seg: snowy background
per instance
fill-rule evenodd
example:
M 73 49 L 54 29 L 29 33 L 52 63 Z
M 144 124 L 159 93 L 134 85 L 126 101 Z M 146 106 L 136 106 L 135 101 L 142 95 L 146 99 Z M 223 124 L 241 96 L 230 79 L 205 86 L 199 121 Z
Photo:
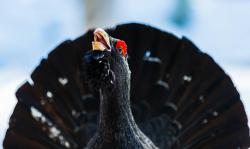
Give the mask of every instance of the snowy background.
M 180 37 L 185 36 L 192 40 L 201 50 L 210 54 L 224 69 L 231 77 L 240 93 L 246 109 L 248 116 L 250 116 L 250 48 L 250 1 L 246 0 L 104 0 L 100 1 L 96 0 L 45 0 L 41 1 L 37 0 L 0 0 L 1 3 L 0 8 L 0 141 L 1 143 L 8 125 L 8 120 L 16 102 L 14 94 L 19 85 L 26 80 L 32 71 L 40 61 L 41 58 L 47 56 L 48 52 L 61 42 L 67 39 L 74 39 L 81 35 L 90 27 L 104 27 L 113 26 L 120 23 L 131 22 L 136 22 L 145 23 L 165 30 L 174 33 Z

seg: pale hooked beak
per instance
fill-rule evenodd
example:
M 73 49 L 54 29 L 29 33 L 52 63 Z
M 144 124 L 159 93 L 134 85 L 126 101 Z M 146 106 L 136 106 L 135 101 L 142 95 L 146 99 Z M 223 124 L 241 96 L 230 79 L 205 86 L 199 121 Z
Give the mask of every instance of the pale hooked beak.
M 97 28 L 96 30 L 95 28 L 94 35 L 94 41 L 92 43 L 92 50 L 105 51 L 105 50 L 110 51 L 111 49 L 110 41 L 109 36 L 103 29 L 99 28 Z

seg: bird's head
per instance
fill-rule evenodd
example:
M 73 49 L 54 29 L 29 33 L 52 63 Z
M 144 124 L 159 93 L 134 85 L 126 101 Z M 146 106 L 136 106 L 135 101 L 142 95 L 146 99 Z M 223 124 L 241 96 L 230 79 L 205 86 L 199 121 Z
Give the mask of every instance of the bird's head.
M 122 84 L 131 82 L 130 81 L 130 70 L 127 61 L 127 47 L 126 43 L 122 40 L 118 39 L 116 39 L 108 35 L 103 29 L 97 28 L 94 32 L 94 39 L 92 43 L 92 50 L 85 54 L 84 59 L 87 68 L 86 73 L 87 71 L 87 77 L 94 88 L 98 89 L 101 88 L 110 91 L 114 89 L 114 88 L 121 87 Z
M 102 51 L 117 52 L 122 56 L 125 58 L 127 57 L 127 47 L 126 43 L 122 40 L 118 39 L 116 39 L 108 35 L 103 29 L 99 28 L 97 28 L 94 32 L 94 41 L 92 43 L 92 50 L 97 51 Z

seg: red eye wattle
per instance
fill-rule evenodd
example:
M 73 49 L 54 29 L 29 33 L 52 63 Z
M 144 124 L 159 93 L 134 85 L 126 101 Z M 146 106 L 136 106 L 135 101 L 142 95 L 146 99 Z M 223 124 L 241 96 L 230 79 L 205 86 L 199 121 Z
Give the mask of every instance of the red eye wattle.
M 125 42 L 126 41 L 120 40 L 119 39 L 116 43 L 116 47 L 117 49 L 121 49 L 122 51 L 123 56 L 126 57 L 127 55 L 127 46 Z

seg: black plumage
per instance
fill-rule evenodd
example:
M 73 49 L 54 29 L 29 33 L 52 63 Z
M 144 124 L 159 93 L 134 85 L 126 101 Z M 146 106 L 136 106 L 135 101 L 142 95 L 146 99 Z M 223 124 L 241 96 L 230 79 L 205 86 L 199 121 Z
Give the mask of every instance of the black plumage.
M 139 24 L 125 24 L 106 31 L 113 37 L 126 41 L 128 48 L 128 61 L 131 72 L 131 83 L 130 96 L 131 108 L 136 122 L 142 132 L 158 147 L 162 149 L 172 149 L 176 148 L 187 149 L 219 149 L 223 148 L 230 149 L 249 148 L 249 131 L 247 123 L 247 118 L 240 97 L 228 75 L 215 63 L 211 57 L 201 51 L 191 42 L 185 38 L 180 39 L 171 34 L 159 30 L 151 27 Z M 65 148 L 84 148 L 96 132 L 98 127 L 100 98 L 100 92 L 94 89 L 98 83 L 91 87 L 83 66 L 83 57 L 87 51 L 91 49 L 91 42 L 93 39 L 93 30 L 90 30 L 83 36 L 73 41 L 66 41 L 60 45 L 49 54 L 47 59 L 42 60 L 40 65 L 34 70 L 31 76 L 32 82 L 27 82 L 20 87 L 16 93 L 18 102 L 10 119 L 9 126 L 3 144 L 5 148 L 39 149 L 52 148 L 58 149 Z M 108 149 L 115 146 L 104 146 Z

